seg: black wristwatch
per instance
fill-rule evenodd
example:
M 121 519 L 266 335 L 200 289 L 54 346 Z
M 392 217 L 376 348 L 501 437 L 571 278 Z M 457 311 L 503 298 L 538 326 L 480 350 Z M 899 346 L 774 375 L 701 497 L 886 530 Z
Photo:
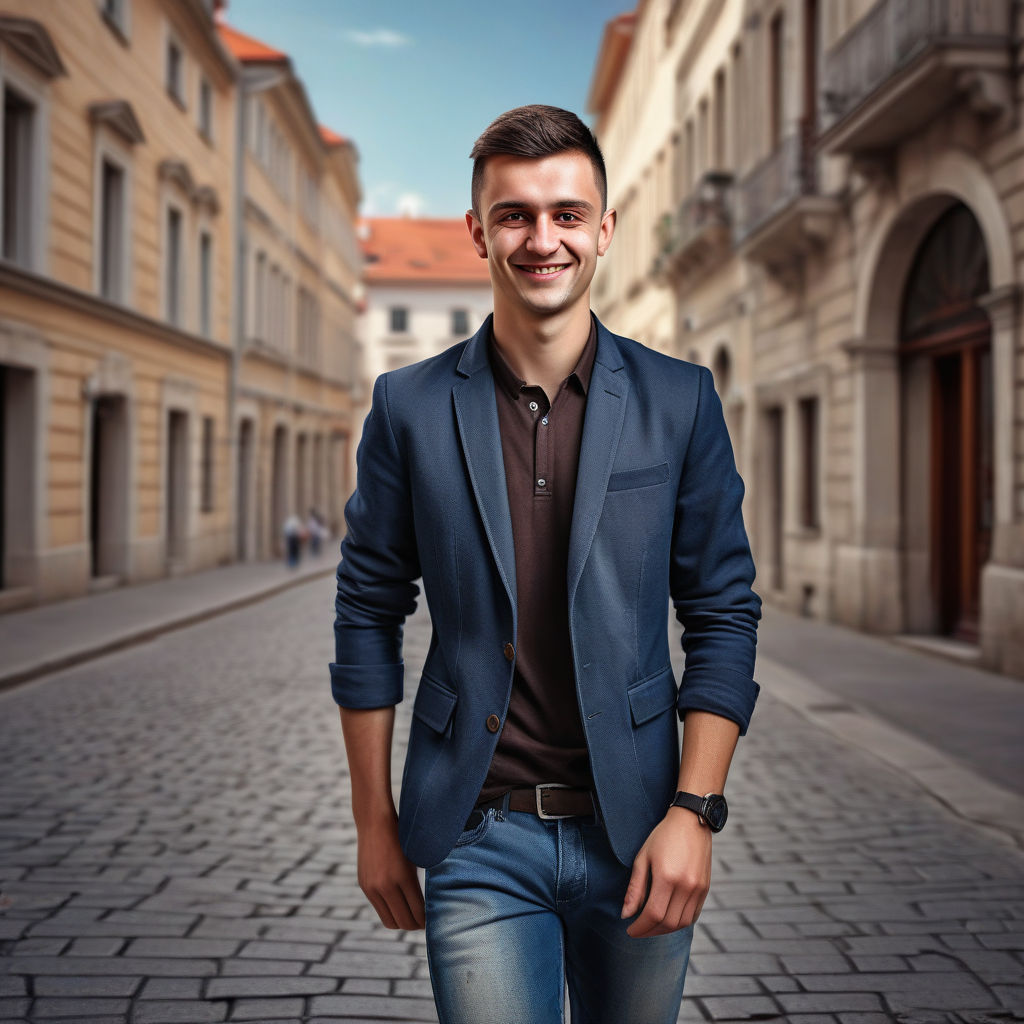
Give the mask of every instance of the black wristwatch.
M 703 797 L 684 792 L 677 792 L 670 806 L 682 807 L 692 811 L 715 833 L 720 832 L 726 823 L 728 816 L 728 805 L 724 795 L 712 793 L 707 794 Z

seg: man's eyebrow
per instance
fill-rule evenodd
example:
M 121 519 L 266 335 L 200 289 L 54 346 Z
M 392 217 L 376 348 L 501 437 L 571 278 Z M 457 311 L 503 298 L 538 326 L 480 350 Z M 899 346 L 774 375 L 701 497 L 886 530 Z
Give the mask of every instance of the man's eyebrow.
M 537 209 L 536 205 L 525 201 L 508 200 L 494 203 L 488 210 L 490 215 L 511 210 L 527 210 L 532 211 Z M 594 210 L 593 204 L 581 199 L 562 199 L 550 205 L 552 209 L 575 209 L 588 213 Z

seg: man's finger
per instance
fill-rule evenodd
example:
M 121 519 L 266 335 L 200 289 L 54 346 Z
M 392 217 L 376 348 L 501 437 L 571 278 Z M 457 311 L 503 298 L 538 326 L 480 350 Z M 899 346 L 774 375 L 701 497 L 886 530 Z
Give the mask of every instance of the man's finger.
M 654 879 L 645 905 L 641 914 L 627 929 L 627 934 L 633 937 L 640 937 L 652 933 L 652 929 L 658 926 L 663 920 L 667 910 L 672 892 L 671 888 Z
M 621 918 L 627 918 L 638 913 L 643 903 L 647 889 L 649 872 L 647 859 L 641 850 L 634 861 L 621 912 Z

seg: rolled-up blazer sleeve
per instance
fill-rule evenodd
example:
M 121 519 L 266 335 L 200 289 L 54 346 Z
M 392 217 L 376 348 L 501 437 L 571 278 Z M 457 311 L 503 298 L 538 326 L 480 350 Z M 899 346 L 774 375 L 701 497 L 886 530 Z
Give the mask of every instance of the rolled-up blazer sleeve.
M 356 709 L 385 707 L 398 703 L 403 695 L 402 631 L 405 618 L 415 610 L 418 588 L 413 581 L 420 576 L 408 472 L 393 427 L 388 408 L 388 375 L 378 377 L 357 453 L 357 486 L 345 509 L 347 532 L 341 546 L 335 605 L 335 660 L 330 666 L 332 696 L 340 706 Z
M 686 658 L 677 704 L 680 715 L 691 709 L 705 710 L 733 719 L 745 734 L 760 687 L 753 679 L 757 627 L 762 603 L 752 589 L 755 572 L 742 517 L 743 483 L 737 471 L 722 409 L 709 369 L 701 368 L 697 408 L 678 490 L 673 529 L 670 587 L 677 618 L 684 627 L 682 643 Z

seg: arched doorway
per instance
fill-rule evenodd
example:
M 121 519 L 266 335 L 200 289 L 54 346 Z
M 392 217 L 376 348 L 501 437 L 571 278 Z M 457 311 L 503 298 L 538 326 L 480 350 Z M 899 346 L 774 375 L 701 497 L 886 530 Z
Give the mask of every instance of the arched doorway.
M 906 284 L 901 305 L 899 347 L 904 400 L 904 448 L 908 473 L 904 496 L 907 550 L 919 547 L 927 566 L 934 631 L 973 643 L 978 641 L 981 569 L 989 557 L 993 517 L 993 440 L 994 434 L 991 323 L 977 299 L 990 291 L 988 251 L 978 222 L 968 207 L 958 201 L 936 220 L 918 247 Z

